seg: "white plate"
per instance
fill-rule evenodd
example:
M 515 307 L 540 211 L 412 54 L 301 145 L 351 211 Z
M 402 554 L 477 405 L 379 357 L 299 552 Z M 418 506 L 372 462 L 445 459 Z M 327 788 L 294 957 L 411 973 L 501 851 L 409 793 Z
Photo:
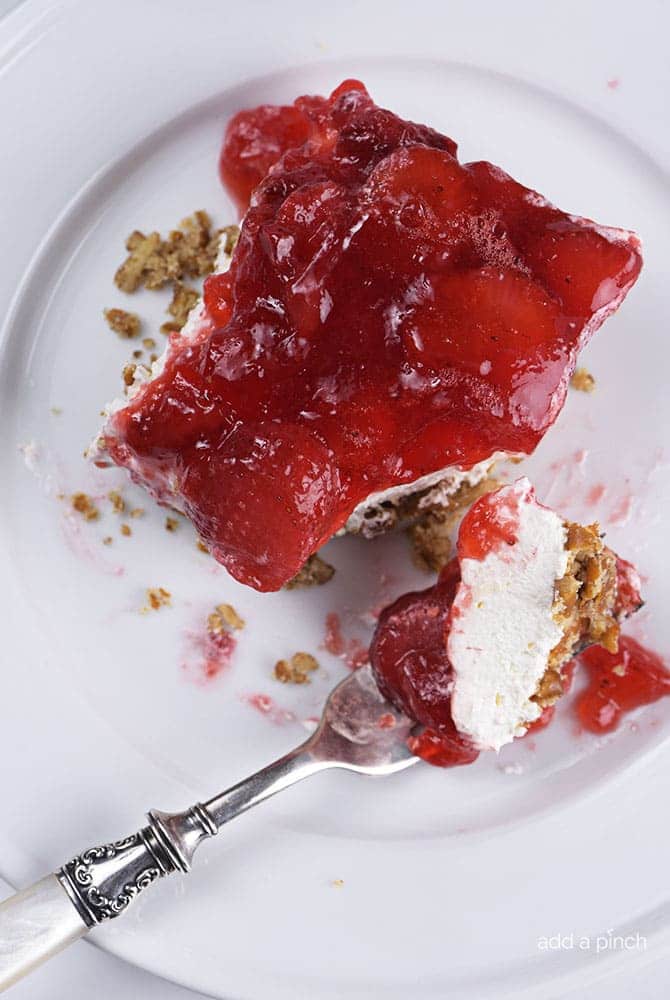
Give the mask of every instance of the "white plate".
M 455 136 L 465 158 L 490 158 L 567 209 L 640 231 L 646 244 L 646 270 L 621 312 L 598 334 L 585 359 L 599 380 L 594 396 L 571 395 L 559 423 L 529 465 L 543 497 L 573 516 L 590 516 L 586 496 L 594 482 L 608 485 L 600 510 L 612 544 L 637 560 L 647 579 L 648 606 L 637 625 L 657 649 L 670 651 L 666 565 L 669 473 L 664 448 L 670 421 L 664 300 L 670 210 L 667 130 L 660 132 L 668 83 L 661 28 L 650 33 L 649 50 L 635 52 L 635 26 L 611 27 L 605 4 L 565 5 L 538 24 L 529 5 L 413 4 L 349 3 L 320 16 L 314 4 L 232 4 L 171 2 L 59 3 L 31 0 L 0 24 L 0 116 L 5 154 L 0 161 L 4 245 L 0 306 L 5 317 L 0 374 L 0 594 L 3 609 L 2 728 L 0 735 L 0 870 L 17 885 L 58 865 L 75 849 L 134 831 L 147 807 L 176 808 L 212 793 L 292 746 L 345 666 L 320 649 L 326 612 L 343 611 L 345 628 L 366 640 L 370 624 L 360 614 L 418 582 L 402 538 L 372 544 L 347 539 L 330 546 L 338 576 L 324 589 L 264 596 L 238 586 L 196 549 L 190 527 L 167 535 L 162 514 L 136 492 L 127 494 L 149 509 L 124 539 L 111 512 L 89 525 L 69 515 L 57 492 L 104 492 L 123 477 L 87 469 L 81 452 L 97 426 L 99 406 L 116 392 L 128 349 L 103 325 L 102 307 L 128 304 L 111 282 L 125 236 L 133 227 L 166 229 L 195 208 L 206 207 L 220 224 L 232 219 L 214 170 L 223 123 L 238 107 L 328 90 L 346 76 L 361 76 L 379 102 Z M 670 713 L 662 703 L 646 710 L 607 741 L 575 735 L 568 710 L 550 730 L 470 768 L 447 772 L 422 767 L 383 783 L 342 775 L 324 775 L 235 822 L 204 854 L 189 881 L 169 880 L 94 937 L 102 946 L 167 977 L 220 997 L 468 997 L 526 991 L 540 997 L 658 954 L 670 944 L 670 890 L 666 879 Z M 234 604 L 247 620 L 231 670 L 205 685 L 193 680 L 194 651 L 188 635 L 221 600 Z M 324 668 L 305 689 L 281 688 L 270 676 L 275 659 L 300 648 L 318 653 Z M 275 725 L 243 701 L 260 690 L 297 718 Z M 173 608 L 140 616 L 145 587 L 161 585 L 173 592 Z M 597 934 L 644 934 L 647 950 L 596 947 Z M 147 292 L 129 306 L 156 324 L 165 302 Z M 544 951 L 538 938 L 574 934 L 572 947 Z M 579 450 L 586 452 L 578 469 L 565 460 Z

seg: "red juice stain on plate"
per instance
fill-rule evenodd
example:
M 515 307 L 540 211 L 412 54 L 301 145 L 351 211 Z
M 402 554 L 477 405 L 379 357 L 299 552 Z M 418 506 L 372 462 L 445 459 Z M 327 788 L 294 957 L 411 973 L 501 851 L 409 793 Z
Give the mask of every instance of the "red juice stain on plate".
M 630 519 L 633 508 L 634 499 L 630 489 L 626 486 L 626 492 L 622 494 L 616 502 L 606 519 L 607 523 L 610 527 L 622 527 L 626 525 Z
M 226 631 L 214 632 L 206 628 L 201 632 L 187 631 L 186 636 L 189 648 L 187 657 L 182 663 L 182 669 L 190 681 L 200 686 L 205 686 L 223 673 L 230 667 L 237 642 L 233 635 Z
M 588 507 L 596 507 L 604 497 L 607 489 L 604 484 L 595 484 L 590 487 L 586 495 L 585 502 Z
M 341 617 L 337 612 L 331 612 L 326 615 L 323 648 L 331 654 L 340 658 L 352 669 L 356 669 L 368 662 L 369 655 L 366 647 L 361 640 L 355 637 L 344 638 Z
M 589 731 L 601 734 L 616 729 L 623 715 L 634 709 L 654 702 L 670 694 L 670 672 L 660 656 L 644 647 L 629 635 L 620 639 L 618 652 L 613 654 L 598 646 L 592 646 L 579 656 L 578 661 L 588 674 L 589 682 L 587 689 L 579 695 L 575 705 L 576 714 L 582 726 Z
M 262 693 L 245 693 L 240 696 L 243 702 L 267 718 L 271 722 L 276 725 L 281 725 L 295 721 L 295 717 L 294 713 L 279 706 L 270 695 Z

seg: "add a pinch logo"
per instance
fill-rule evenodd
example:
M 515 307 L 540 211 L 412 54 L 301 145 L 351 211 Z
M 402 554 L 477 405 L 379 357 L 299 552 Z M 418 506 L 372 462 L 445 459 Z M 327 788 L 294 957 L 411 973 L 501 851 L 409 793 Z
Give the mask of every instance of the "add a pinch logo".
M 647 938 L 638 932 L 625 935 L 616 935 L 612 928 L 606 932 L 595 936 L 578 935 L 573 932 L 565 933 L 558 932 L 548 936 L 538 936 L 537 945 L 539 951 L 567 951 L 571 950 L 594 951 L 598 954 L 607 952 L 620 951 L 646 951 L 647 945 Z

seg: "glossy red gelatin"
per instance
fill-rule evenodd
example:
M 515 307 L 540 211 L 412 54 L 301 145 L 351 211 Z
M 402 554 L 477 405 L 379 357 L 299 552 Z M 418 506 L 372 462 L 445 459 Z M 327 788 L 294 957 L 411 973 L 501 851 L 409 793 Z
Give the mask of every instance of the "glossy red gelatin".
M 654 702 L 670 694 L 670 672 L 662 659 L 655 653 L 645 648 L 632 637 L 626 636 L 620 639 L 618 653 L 611 653 L 599 646 L 590 647 L 579 656 L 579 663 L 588 674 L 588 686 L 579 696 L 576 705 L 577 716 L 585 729 L 598 733 L 605 733 L 617 728 L 623 714 L 634 709 Z
M 307 557 L 343 526 L 351 511 L 371 493 L 404 484 L 451 465 L 466 469 L 500 451 L 530 453 L 559 413 L 578 349 L 623 298 L 638 276 L 641 260 L 636 236 L 566 215 L 489 163 L 458 164 L 453 140 L 377 107 L 359 82 L 346 81 L 328 98 L 299 98 L 291 108 L 259 108 L 236 116 L 225 140 L 220 171 L 241 210 L 250 201 L 230 270 L 205 281 L 205 312 L 195 334 L 172 336 L 163 372 L 109 419 L 103 434 L 105 452 L 162 501 L 184 509 L 217 559 L 239 580 L 260 590 L 276 590 L 297 572 Z
M 411 718 L 425 726 L 425 731 L 409 740 L 410 747 L 415 754 L 438 766 L 451 766 L 472 763 L 480 753 L 467 738 L 458 733 L 451 717 L 449 688 L 452 678 L 452 669 L 446 653 L 446 637 L 449 613 L 460 579 L 457 559 L 451 561 L 442 573 L 437 584 L 427 590 L 404 595 L 381 614 L 370 649 L 370 661 L 378 684 L 383 694 Z

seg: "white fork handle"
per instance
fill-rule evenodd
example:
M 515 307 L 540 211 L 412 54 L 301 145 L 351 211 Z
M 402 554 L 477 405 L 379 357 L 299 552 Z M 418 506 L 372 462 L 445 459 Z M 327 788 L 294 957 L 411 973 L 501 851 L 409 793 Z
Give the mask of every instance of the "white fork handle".
M 0 904 L 0 993 L 5 990 L 45 961 L 85 934 L 89 929 L 77 911 L 56 876 L 52 874 L 44 878 Z

